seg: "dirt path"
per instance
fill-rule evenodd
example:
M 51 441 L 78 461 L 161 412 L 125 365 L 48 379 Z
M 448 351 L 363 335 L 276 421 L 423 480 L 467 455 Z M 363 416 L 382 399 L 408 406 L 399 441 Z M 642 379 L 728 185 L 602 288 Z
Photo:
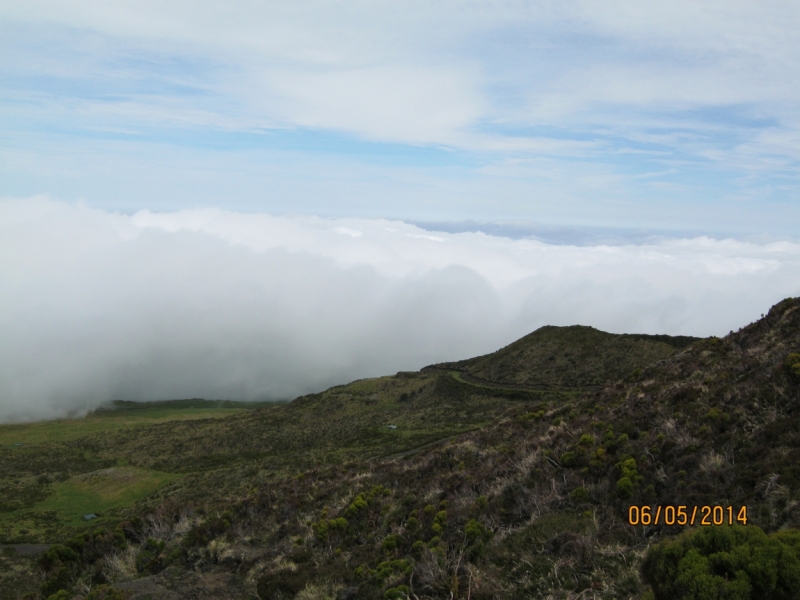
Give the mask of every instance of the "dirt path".
M 0 544 L 0 551 L 9 548 L 14 549 L 19 556 L 25 556 L 41 554 L 47 551 L 52 546 L 48 544 Z

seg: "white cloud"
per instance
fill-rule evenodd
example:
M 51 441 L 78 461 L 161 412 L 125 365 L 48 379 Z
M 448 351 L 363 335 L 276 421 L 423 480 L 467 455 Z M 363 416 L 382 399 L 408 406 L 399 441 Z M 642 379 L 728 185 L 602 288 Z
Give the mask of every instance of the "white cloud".
M 0 122 L 0 194 L 24 196 L 47 192 L 61 198 L 87 198 L 106 207 L 151 208 L 216 205 L 222 196 L 231 208 L 318 214 L 351 214 L 431 218 L 524 219 L 649 227 L 661 223 L 678 228 L 791 232 L 798 189 L 800 80 L 794 75 L 800 58 L 800 11 L 796 2 L 680 1 L 658 4 L 615 0 L 608 2 L 361 2 L 149 1 L 34 0 L 0 4 L 0 110 L 6 118 Z
M 127 113 L 149 119 L 181 121 L 194 110 L 203 121 L 238 127 L 297 125 L 339 130 L 377 140 L 444 144 L 469 148 L 482 143 L 491 150 L 492 137 L 473 136 L 472 127 L 487 123 L 561 125 L 622 126 L 628 119 L 624 113 L 604 114 L 609 108 L 657 112 L 713 107 L 750 107 L 755 113 L 779 119 L 790 119 L 800 98 L 800 87 L 794 74 L 800 51 L 800 12 L 796 3 L 698 2 L 682 1 L 659 5 L 626 1 L 557 3 L 355 2 L 344 5 L 313 1 L 285 3 L 241 2 L 112 2 L 34 0 L 0 6 L 0 14 L 11 30 L 23 23 L 34 41 L 41 34 L 43 43 L 19 42 L 2 62 L 5 68 L 76 79 L 98 79 L 111 91 L 113 105 L 120 101 L 115 85 L 129 83 L 122 93 L 142 108 L 121 104 Z M 152 82 L 160 82 L 168 92 L 143 93 Z M 199 93 L 169 98 L 176 88 L 187 87 Z
M 0 420 L 54 416 L 95 405 L 110 398 L 146 399 L 183 397 L 286 398 L 363 376 L 378 375 L 491 351 L 545 324 L 589 324 L 609 331 L 715 335 L 746 324 L 783 297 L 800 293 L 800 245 L 786 242 L 762 244 L 704 238 L 667 240 L 647 245 L 577 247 L 495 237 L 479 233 L 429 233 L 402 222 L 373 219 L 290 217 L 237 213 L 214 209 L 123 215 L 38 198 L 0 201 Z

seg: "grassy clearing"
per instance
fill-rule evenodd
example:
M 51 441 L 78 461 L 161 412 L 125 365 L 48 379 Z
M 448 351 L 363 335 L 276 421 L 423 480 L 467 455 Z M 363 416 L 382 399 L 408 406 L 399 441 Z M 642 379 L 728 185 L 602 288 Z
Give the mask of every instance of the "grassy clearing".
M 0 445 L 12 445 L 16 444 L 35 445 L 51 442 L 61 442 L 74 440 L 91 435 L 122 429 L 147 426 L 170 421 L 185 421 L 221 418 L 248 411 L 244 408 L 219 408 L 200 406 L 196 408 L 182 407 L 164 407 L 152 406 L 136 410 L 109 410 L 94 412 L 83 418 L 36 422 L 32 423 L 0 425 Z
M 130 505 L 178 478 L 177 475 L 129 467 L 114 467 L 76 476 L 60 484 L 54 485 L 54 494 L 33 508 L 40 511 L 54 511 L 61 522 L 72 526 L 81 525 L 81 516 L 92 512 L 101 516 L 108 511 Z
M 50 537 L 66 528 L 78 528 L 97 524 L 96 519 L 86 523 L 81 516 L 91 513 L 97 514 L 101 523 L 110 511 L 130 506 L 167 484 L 181 477 L 177 475 L 132 467 L 114 467 L 74 476 L 64 482 L 53 484 L 48 498 L 36 503 L 33 507 L 0 514 L 0 531 L 7 540 L 48 542 Z

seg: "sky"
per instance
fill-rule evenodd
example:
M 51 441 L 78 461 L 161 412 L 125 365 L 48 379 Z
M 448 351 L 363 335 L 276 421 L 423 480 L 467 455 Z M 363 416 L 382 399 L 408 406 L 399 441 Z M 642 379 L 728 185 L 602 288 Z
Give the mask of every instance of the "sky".
M 491 351 L 545 324 L 585 324 L 616 332 L 722 335 L 751 321 L 785 296 L 800 295 L 800 79 L 800 9 L 796 2 L 360 2 L 116 2 L 31 0 L 0 5 L 0 421 L 58 416 L 115 398 L 148 399 L 181 397 L 288 398 L 346 381 Z

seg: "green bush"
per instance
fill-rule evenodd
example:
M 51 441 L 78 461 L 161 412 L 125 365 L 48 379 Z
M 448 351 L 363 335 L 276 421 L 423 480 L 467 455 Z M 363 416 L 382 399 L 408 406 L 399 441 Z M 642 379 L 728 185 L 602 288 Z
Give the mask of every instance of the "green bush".
M 750 600 L 760 599 L 781 600 L 797 599 L 800 591 L 800 531 L 794 530 L 781 531 L 768 536 L 758 527 L 750 525 L 705 528 L 685 533 L 675 540 L 664 542 L 650 550 L 643 563 L 642 573 L 646 582 L 652 586 L 656 600 Z
M 571 451 L 569 451 L 562 454 L 560 458 L 560 463 L 561 461 L 562 466 L 569 468 L 570 467 L 575 466 L 576 462 L 575 453 Z
M 391 551 L 397 549 L 402 542 L 402 537 L 397 534 L 390 534 L 383 540 L 381 544 L 381 548 L 385 551 Z
M 383 596 L 385 600 L 405 600 L 408 596 L 410 590 L 408 586 L 402 585 L 390 588 L 385 591 Z
M 786 359 L 786 365 L 791 375 L 795 378 L 800 379 L 800 353 L 794 352 L 788 355 Z
M 571 492 L 570 497 L 574 502 L 579 503 L 584 503 L 589 501 L 590 497 L 588 490 L 583 487 L 579 487 Z
M 54 545 L 53 547 L 41 556 L 38 560 L 38 565 L 45 569 L 49 569 L 60 563 L 75 562 L 79 561 L 79 555 L 70 548 L 60 545 Z
M 465 526 L 465 534 L 468 541 L 472 543 L 473 542 L 485 540 L 489 538 L 491 534 L 483 524 L 474 519 L 470 519 Z
M 364 493 L 359 493 L 350 505 L 346 511 L 346 516 L 351 517 L 355 515 L 360 511 L 364 510 L 368 505 L 367 498 Z
M 632 481 L 629 477 L 622 477 L 617 481 L 616 486 L 617 492 L 621 497 L 625 498 L 629 498 L 633 496 L 634 490 L 634 485 Z

